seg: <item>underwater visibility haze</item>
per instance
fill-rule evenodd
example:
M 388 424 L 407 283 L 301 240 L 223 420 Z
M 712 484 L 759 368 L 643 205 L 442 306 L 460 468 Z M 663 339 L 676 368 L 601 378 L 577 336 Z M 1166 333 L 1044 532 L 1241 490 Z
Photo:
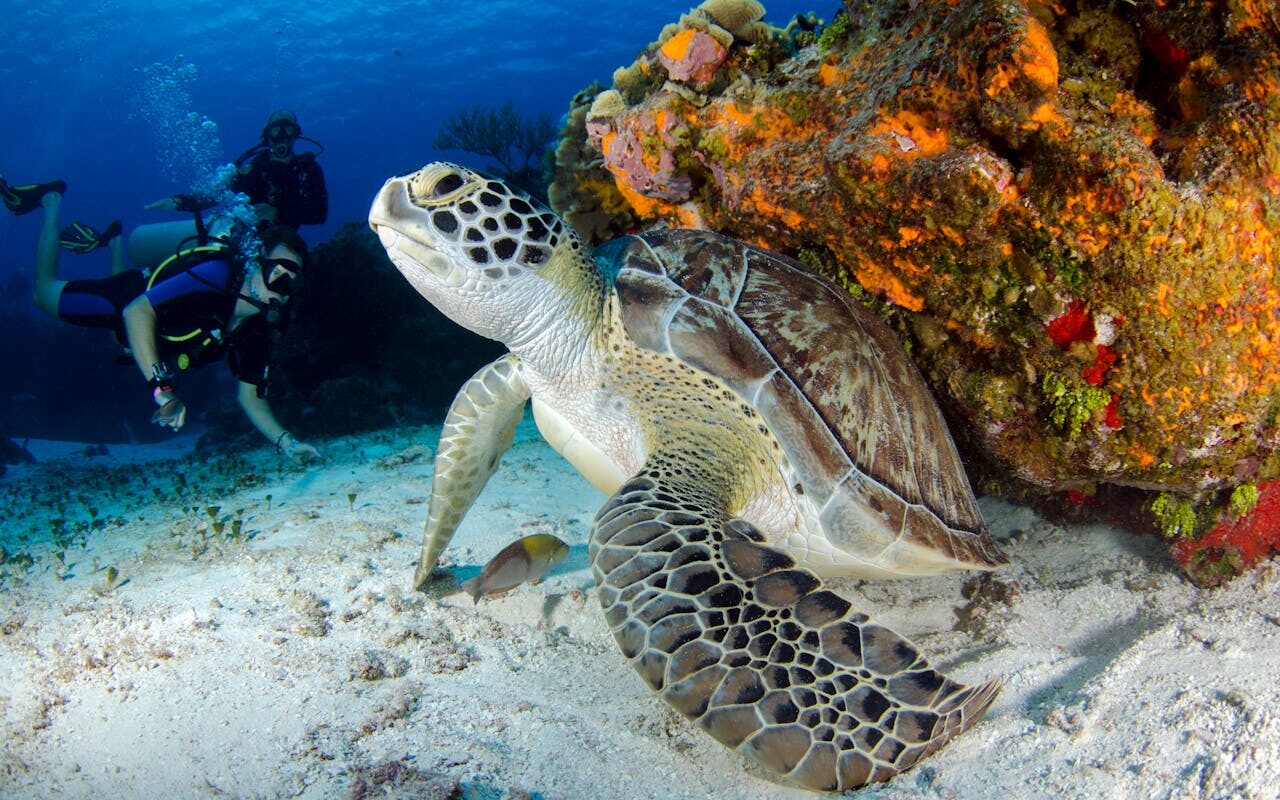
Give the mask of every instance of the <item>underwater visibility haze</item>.
M 0 1 L 0 798 L 305 797 L 802 799 L 885 780 L 857 794 L 901 798 L 1274 797 L 1280 784 L 1280 5 L 1275 0 L 661 0 L 658 3 Z M 235 246 L 183 266 L 140 303 L 137 271 L 67 288 L 49 280 L 61 225 L 190 223 L 190 213 L 143 207 L 183 193 L 230 200 L 228 164 L 259 142 L 271 114 L 294 112 L 327 183 L 327 219 L 294 230 L 260 227 L 261 258 L 242 271 Z M 545 176 L 532 164 L 494 162 L 448 136 L 500 108 L 554 152 Z M 95 231 L 72 227 L 57 278 L 108 275 L 109 252 Z M 156 311 L 132 342 L 137 363 L 103 330 L 51 320 L 41 309 L 112 324 Z
M 121 218 L 126 232 L 138 225 L 182 218 L 173 212 L 143 210 L 147 203 L 189 189 L 258 141 L 268 114 L 281 107 L 295 111 L 305 136 L 320 142 L 330 201 L 327 223 L 302 230 L 312 249 L 350 221 L 363 224 L 371 199 L 386 178 L 443 157 L 483 168 L 485 160 L 457 150 L 438 152 L 432 144 L 446 118 L 462 108 L 512 105 L 522 117 L 562 119 L 574 94 L 595 80 L 608 85 L 613 69 L 629 63 L 663 26 L 691 8 L 686 3 L 358 2 L 79 2 L 21 3 L 5 0 L 0 5 L 5 34 L 0 43 L 0 172 L 14 185 L 63 178 L 69 186 L 62 208 L 63 222 L 82 221 L 99 228 Z M 116 349 L 102 332 L 68 328 L 36 314 L 29 297 L 39 214 L 20 217 L 0 213 L 0 304 L 5 327 L 36 338 L 23 345 L 11 338 L 0 356 L 0 434 L 108 441 L 156 436 L 145 428 L 148 408 L 117 397 L 136 383 L 136 375 L 113 364 Z M 106 250 L 84 256 L 62 255 L 58 277 L 73 279 L 107 274 Z M 813 4 L 789 0 L 769 4 L 766 20 L 780 24 Z M 104 415 L 124 416 L 129 429 L 95 419 Z M 317 149 L 300 141 L 298 151 Z

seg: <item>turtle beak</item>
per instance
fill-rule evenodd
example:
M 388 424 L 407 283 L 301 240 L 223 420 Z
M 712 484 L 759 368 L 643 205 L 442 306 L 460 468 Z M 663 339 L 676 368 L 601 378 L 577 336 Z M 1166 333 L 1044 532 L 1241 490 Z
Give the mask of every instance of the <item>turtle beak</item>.
M 387 180 L 382 188 L 375 197 L 368 216 L 370 226 L 378 235 L 384 247 L 389 251 L 401 234 L 399 229 L 405 219 L 413 217 L 414 208 L 409 198 L 406 180 L 400 176 Z
M 427 213 L 411 201 L 406 177 L 388 179 L 376 196 L 371 206 L 368 219 L 370 225 L 395 265 L 414 285 L 418 285 L 415 275 L 425 270 L 439 280 L 449 283 L 457 283 L 461 276 L 449 257 L 433 246 L 435 239 L 428 224 Z

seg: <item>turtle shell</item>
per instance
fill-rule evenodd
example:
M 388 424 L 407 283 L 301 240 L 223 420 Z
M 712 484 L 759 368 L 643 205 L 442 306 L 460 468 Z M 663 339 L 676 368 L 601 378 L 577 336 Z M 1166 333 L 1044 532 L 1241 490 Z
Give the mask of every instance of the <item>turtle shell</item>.
M 886 324 L 843 291 L 791 259 L 707 231 L 667 230 L 614 240 L 597 251 L 597 258 L 613 277 L 626 332 L 640 346 L 673 356 L 724 381 L 758 410 L 784 450 L 800 484 L 794 489 L 815 504 L 827 537 L 835 545 L 887 573 L 920 574 L 959 568 L 992 568 L 1008 562 L 988 534 L 945 421 L 915 365 Z

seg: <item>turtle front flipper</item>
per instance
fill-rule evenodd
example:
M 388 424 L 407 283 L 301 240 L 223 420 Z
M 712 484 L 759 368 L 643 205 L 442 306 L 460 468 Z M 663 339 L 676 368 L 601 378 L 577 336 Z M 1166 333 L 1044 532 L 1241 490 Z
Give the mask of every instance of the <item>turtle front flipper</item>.
M 938 749 L 981 717 L 1000 690 L 1000 681 L 967 687 L 942 675 L 905 639 L 854 611 L 850 603 L 822 586 L 821 580 L 782 552 L 764 545 L 760 532 L 747 522 L 727 516 L 714 496 L 678 470 L 647 468 L 620 488 L 598 514 L 590 545 L 593 573 L 600 586 L 600 600 L 619 646 L 643 679 L 668 703 L 720 741 L 776 772 L 781 780 L 815 790 L 844 790 L 891 778 Z
M 436 456 L 428 514 L 419 565 L 414 573 L 413 587 L 420 590 L 427 582 L 439 555 L 448 544 L 460 522 L 498 466 L 502 456 L 510 446 L 530 393 L 520 374 L 518 357 L 506 354 L 478 371 L 457 393 L 445 420 Z

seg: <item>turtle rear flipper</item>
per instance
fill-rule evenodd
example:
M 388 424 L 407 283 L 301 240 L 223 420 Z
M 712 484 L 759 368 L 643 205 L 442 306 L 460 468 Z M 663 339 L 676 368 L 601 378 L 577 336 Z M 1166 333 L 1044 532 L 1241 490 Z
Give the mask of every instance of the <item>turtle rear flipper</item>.
M 891 778 L 938 749 L 981 717 L 1000 690 L 1000 681 L 967 687 L 940 674 L 908 641 L 853 610 L 849 602 L 823 587 L 820 579 L 780 551 L 764 545 L 759 531 L 743 520 L 728 518 L 713 495 L 675 470 L 650 466 L 622 487 L 598 513 L 591 542 L 591 558 L 603 608 L 619 646 L 643 679 L 667 702 L 727 746 L 755 759 L 787 781 L 814 790 L 844 790 Z

